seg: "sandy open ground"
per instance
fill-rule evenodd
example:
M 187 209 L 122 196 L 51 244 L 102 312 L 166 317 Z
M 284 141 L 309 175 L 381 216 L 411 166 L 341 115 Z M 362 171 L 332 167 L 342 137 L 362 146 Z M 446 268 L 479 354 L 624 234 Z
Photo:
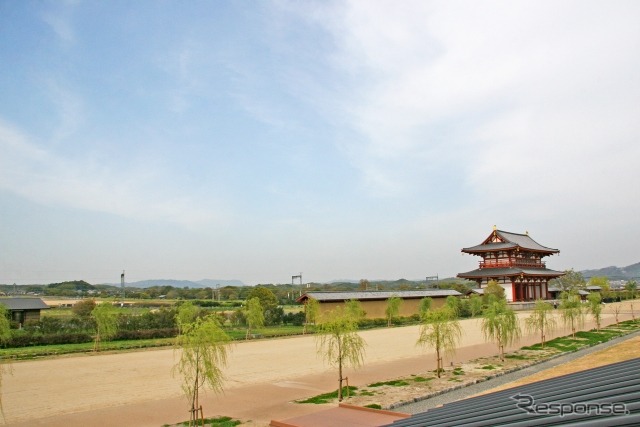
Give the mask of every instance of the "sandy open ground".
M 74 356 L 13 363 L 13 375 L 5 375 L 2 387 L 4 410 L 7 424 L 14 426 L 159 426 L 188 419 L 188 403 L 181 394 L 180 381 L 170 374 L 178 356 L 170 348 L 136 352 Z M 224 395 L 207 394 L 202 402 L 206 416 L 225 415 L 240 419 L 253 425 L 267 425 L 271 419 L 282 419 L 317 411 L 318 406 L 294 404 L 294 400 L 337 389 L 337 373 L 317 357 L 315 340 L 311 335 L 293 338 L 242 342 L 234 345 L 225 374 L 227 378 Z M 419 328 L 411 326 L 360 332 L 367 343 L 365 367 L 347 372 L 352 385 L 362 385 L 381 380 L 421 373 L 435 368 L 433 353 L 415 346 Z M 495 345 L 484 343 L 477 319 L 461 321 L 464 331 L 463 344 L 451 361 L 460 362 L 497 353 Z M 612 305 L 605 307 L 603 325 L 614 323 Z M 516 347 L 537 342 L 537 337 L 525 335 Z M 619 320 L 631 319 L 627 303 Z M 567 335 L 567 330 L 559 329 L 555 336 Z M 584 329 L 592 328 L 588 321 Z M 529 313 L 519 313 L 523 317 Z

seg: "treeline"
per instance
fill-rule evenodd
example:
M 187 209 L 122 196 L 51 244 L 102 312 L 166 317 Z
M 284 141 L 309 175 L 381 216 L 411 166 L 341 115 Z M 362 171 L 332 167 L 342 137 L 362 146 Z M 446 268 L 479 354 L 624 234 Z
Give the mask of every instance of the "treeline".
M 466 292 L 470 287 L 468 282 L 456 279 L 449 279 L 438 282 L 412 281 L 404 279 L 393 281 L 371 281 L 363 279 L 358 283 L 348 282 L 296 284 L 262 284 L 256 285 L 272 291 L 281 305 L 293 304 L 297 298 L 306 292 L 319 291 L 327 291 L 387 290 L 454 289 L 462 293 Z M 215 288 L 210 287 L 200 288 L 182 288 L 170 286 L 154 286 L 145 288 L 125 287 L 124 291 L 126 299 L 137 299 L 202 300 L 223 301 L 246 300 L 254 286 L 227 286 Z M 107 285 L 92 285 L 83 280 L 76 280 L 45 285 L 0 285 L 0 292 L 7 294 L 32 294 L 45 296 L 109 298 L 122 295 L 122 290 L 119 286 Z

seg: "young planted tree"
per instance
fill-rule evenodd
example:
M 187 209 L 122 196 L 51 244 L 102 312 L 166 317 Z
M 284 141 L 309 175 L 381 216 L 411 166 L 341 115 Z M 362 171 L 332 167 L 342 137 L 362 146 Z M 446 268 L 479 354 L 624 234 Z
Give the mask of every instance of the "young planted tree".
M 508 307 L 505 300 L 494 300 L 489 305 L 483 314 L 483 318 L 481 326 L 485 339 L 494 341 L 499 347 L 501 361 L 504 361 L 504 347 L 510 345 L 517 341 L 521 335 L 521 331 L 517 315 L 512 309 Z
M 446 297 L 445 302 L 445 306 L 446 306 L 453 312 L 456 317 L 460 317 L 461 313 L 461 302 L 459 298 L 451 295 Z
M 544 348 L 546 340 L 546 333 L 551 331 L 556 328 L 557 323 L 553 313 L 553 305 L 543 300 L 537 300 L 533 311 L 529 317 L 525 319 L 525 326 L 528 332 L 539 333 L 541 338 L 541 346 Z
M 631 280 L 626 283 L 624 287 L 627 292 L 630 299 L 635 299 L 636 294 L 637 290 L 637 283 L 635 280 Z
M 8 311 L 4 305 L 0 304 L 0 343 L 4 343 L 8 341 L 11 337 L 9 315 Z M 11 366 L 8 361 L 4 358 L 0 358 L 0 415 L 1 413 L 4 421 L 4 414 L 2 402 L 2 396 L 1 392 L 3 376 L 5 372 L 11 373 Z
M 576 329 L 584 324 L 584 313 L 579 294 L 575 291 L 563 292 L 561 296 L 561 302 L 559 307 L 564 325 L 570 327 L 572 332 L 572 337 L 575 338 Z
M 500 284 L 495 281 L 491 280 L 484 289 L 483 297 L 483 301 L 484 305 L 488 306 L 494 301 L 506 301 L 506 297 L 504 288 Z
M 596 324 L 597 331 L 599 331 L 601 326 L 602 316 L 602 299 L 600 294 L 596 292 L 591 292 L 587 297 L 588 304 L 587 308 L 589 312 L 593 318 Z
M 600 291 L 601 298 L 604 300 L 612 298 L 612 294 L 610 286 L 609 279 L 605 276 L 600 276 L 598 277 L 591 277 L 589 280 L 589 285 L 594 286 L 598 286 L 601 288 Z
M 272 325 L 279 324 L 282 320 L 283 311 L 278 306 L 278 297 L 269 289 L 262 286 L 256 286 L 249 292 L 246 298 L 248 300 L 254 298 L 258 298 L 263 312 L 263 321 L 264 325 Z
M 469 307 L 470 313 L 472 317 L 476 317 L 482 313 L 483 306 L 483 302 L 481 297 L 477 294 L 472 294 L 470 298 L 469 299 Z
M 118 325 L 117 321 L 118 313 L 116 308 L 109 302 L 104 302 L 95 306 L 95 307 L 91 312 L 91 316 L 94 320 L 96 324 L 96 334 L 94 340 L 94 351 L 100 351 L 100 343 L 103 341 L 108 341 L 116 335 L 118 330 Z
M 352 316 L 355 320 L 357 322 L 365 317 L 366 313 L 361 304 L 360 301 L 352 299 L 345 301 L 345 311 L 348 315 Z
M 398 316 L 403 300 L 397 296 L 391 296 L 387 301 L 387 305 L 385 309 L 385 313 L 387 320 L 387 326 L 390 327 L 393 319 Z
M 462 335 L 462 330 L 454 311 L 445 305 L 438 309 L 428 311 L 422 318 L 422 324 L 420 330 L 420 335 L 416 344 L 435 349 L 436 354 L 437 366 L 436 372 L 439 379 L 443 370 L 443 362 L 442 353 L 449 355 L 454 354 Z
M 343 368 L 347 366 L 358 367 L 362 365 L 363 361 L 366 343 L 357 333 L 358 326 L 357 321 L 352 314 L 341 307 L 337 307 L 323 317 L 317 328 L 316 342 L 318 354 L 331 365 L 338 368 L 338 400 L 342 402 Z
M 612 305 L 612 309 L 614 313 L 616 325 L 617 324 L 619 323 L 619 316 L 621 309 L 621 304 L 619 303 L 617 303 Z
M 303 334 L 306 334 L 306 329 L 308 324 L 315 324 L 320 310 L 320 306 L 319 301 L 313 298 L 308 298 L 305 304 L 305 323 L 303 329 Z
M 247 330 L 246 334 L 245 339 L 249 338 L 251 330 L 265 326 L 264 325 L 264 316 L 262 307 L 259 298 L 254 297 L 246 301 L 245 314 L 247 326 Z
M 223 330 L 218 320 L 215 316 L 198 317 L 188 320 L 190 316 L 186 312 L 183 317 L 178 313 L 177 320 L 180 333 L 176 339 L 176 350 L 180 350 L 180 358 L 172 371 L 173 375 L 179 374 L 182 378 L 182 389 L 190 404 L 190 417 L 189 426 L 197 425 L 199 419 L 204 423 L 202 407 L 199 402 L 199 394 L 201 389 L 207 386 L 212 390 L 217 393 L 222 391 L 224 378 L 222 370 L 227 364 L 229 337 Z
M 419 314 L 421 319 L 425 319 L 424 318 L 429 311 L 432 305 L 432 298 L 428 297 L 425 297 L 420 300 L 419 309 Z
M 190 324 L 195 321 L 201 312 L 201 308 L 194 305 L 191 301 L 187 301 L 182 304 L 179 307 L 175 318 L 179 333 L 181 333 L 181 325 L 185 325 Z

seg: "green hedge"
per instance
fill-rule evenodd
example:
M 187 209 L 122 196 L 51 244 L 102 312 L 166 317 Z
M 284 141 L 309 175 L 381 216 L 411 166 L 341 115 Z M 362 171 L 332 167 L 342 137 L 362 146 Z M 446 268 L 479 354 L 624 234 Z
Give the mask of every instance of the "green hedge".
M 3 348 L 14 348 L 34 346 L 69 344 L 74 344 L 92 342 L 94 338 L 94 334 L 85 332 L 44 334 L 32 333 L 21 331 L 15 331 L 10 339 L 3 344 Z M 178 330 L 175 328 L 161 328 L 157 329 L 135 330 L 134 331 L 120 330 L 112 340 L 136 340 L 166 338 L 171 338 L 177 336 Z
M 84 343 L 93 341 L 92 335 L 85 333 L 65 333 L 41 335 L 39 334 L 25 334 L 15 334 L 2 346 L 5 348 L 11 348 L 46 345 L 71 344 Z

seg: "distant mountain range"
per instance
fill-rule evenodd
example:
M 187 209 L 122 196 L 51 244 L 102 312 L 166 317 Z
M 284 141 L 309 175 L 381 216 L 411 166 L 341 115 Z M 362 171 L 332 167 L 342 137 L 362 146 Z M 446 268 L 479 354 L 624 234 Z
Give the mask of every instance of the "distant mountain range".
M 178 288 L 212 288 L 228 286 L 246 286 L 241 280 L 228 280 L 208 279 L 204 279 L 196 281 L 165 279 L 158 279 L 156 280 L 147 280 L 135 282 L 127 282 L 124 284 L 128 287 L 143 288 L 148 288 L 156 286 L 170 286 Z M 115 286 L 119 286 L 119 284 L 111 284 Z
M 640 262 L 624 267 L 618 267 L 612 266 L 599 269 L 588 270 L 584 270 L 580 272 L 587 279 L 593 277 L 606 277 L 610 280 L 623 280 L 636 279 L 640 278 Z

